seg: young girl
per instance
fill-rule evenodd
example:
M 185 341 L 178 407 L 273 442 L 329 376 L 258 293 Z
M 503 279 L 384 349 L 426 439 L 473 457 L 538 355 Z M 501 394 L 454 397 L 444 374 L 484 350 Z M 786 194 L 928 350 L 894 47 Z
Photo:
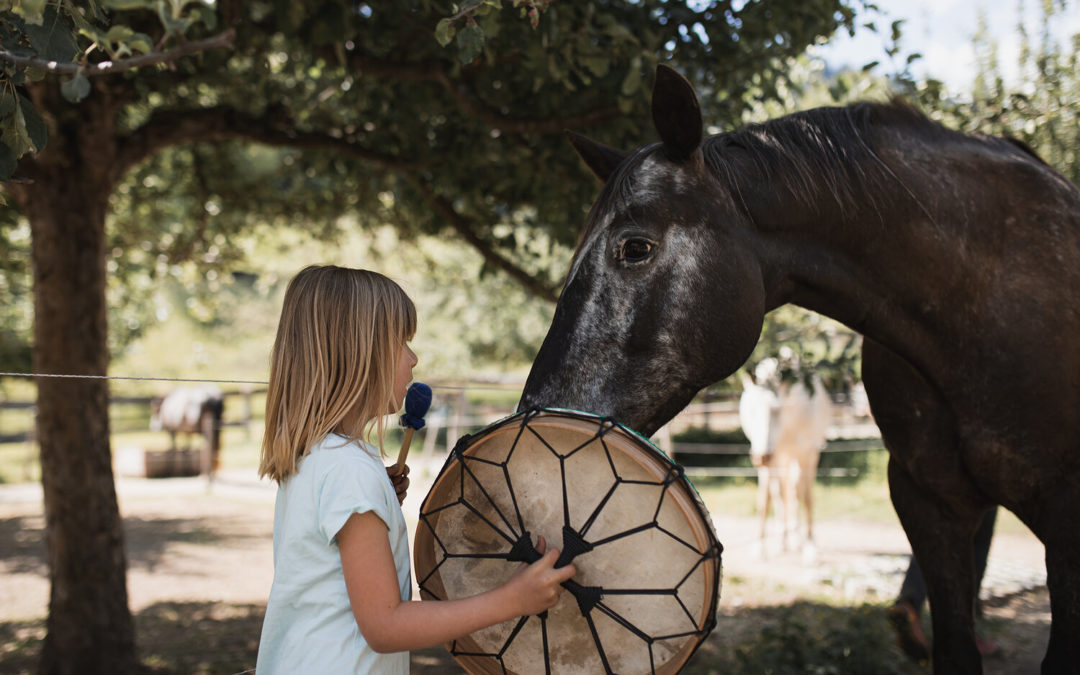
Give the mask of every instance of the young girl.
M 407 531 L 400 505 L 407 482 L 403 472 L 396 489 L 381 460 L 386 416 L 400 409 L 417 359 L 407 344 L 416 330 L 415 305 L 394 282 L 374 272 L 329 266 L 306 268 L 290 281 L 272 354 L 260 472 L 278 482 L 273 538 L 275 573 L 264 622 L 257 662 L 257 675 L 309 673 L 409 673 L 408 650 L 433 646 L 515 617 L 539 613 L 553 606 L 562 590 L 559 584 L 574 575 L 573 565 L 553 568 L 559 551 L 551 548 L 534 564 L 521 567 L 506 584 L 487 593 L 460 600 L 437 602 L 412 601 Z

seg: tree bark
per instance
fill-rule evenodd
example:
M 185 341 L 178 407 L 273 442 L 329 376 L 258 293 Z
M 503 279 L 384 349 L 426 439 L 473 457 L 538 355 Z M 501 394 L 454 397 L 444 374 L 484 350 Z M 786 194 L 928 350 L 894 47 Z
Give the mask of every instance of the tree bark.
M 107 380 L 38 378 L 37 429 L 40 447 L 46 523 L 46 544 L 51 586 L 46 636 L 38 668 L 41 674 L 123 674 L 137 671 L 133 621 L 128 604 L 123 532 L 113 479 L 109 435 Z M 112 185 L 108 177 L 114 114 L 104 92 L 98 92 L 96 102 L 86 102 L 73 112 L 81 118 L 74 124 L 65 119 L 63 133 L 51 134 L 49 153 L 25 164 L 32 181 L 12 190 L 31 226 L 34 291 L 34 368 L 37 373 L 106 374 L 108 360 L 106 315 L 105 218 Z M 53 100 L 45 109 L 58 109 Z

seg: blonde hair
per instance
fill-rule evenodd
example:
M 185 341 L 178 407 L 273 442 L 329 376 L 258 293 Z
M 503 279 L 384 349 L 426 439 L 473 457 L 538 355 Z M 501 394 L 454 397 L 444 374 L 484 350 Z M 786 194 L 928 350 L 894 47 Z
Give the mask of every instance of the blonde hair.
M 401 403 L 393 400 L 395 370 L 402 347 L 413 337 L 417 323 L 415 305 L 395 282 L 376 272 L 332 266 L 308 266 L 293 278 L 287 287 L 271 360 L 259 474 L 282 483 L 297 471 L 299 460 L 322 438 L 348 420 L 356 420 L 355 428 L 342 430 L 352 441 L 370 437 L 374 425 L 378 449 L 382 455 L 386 415 Z

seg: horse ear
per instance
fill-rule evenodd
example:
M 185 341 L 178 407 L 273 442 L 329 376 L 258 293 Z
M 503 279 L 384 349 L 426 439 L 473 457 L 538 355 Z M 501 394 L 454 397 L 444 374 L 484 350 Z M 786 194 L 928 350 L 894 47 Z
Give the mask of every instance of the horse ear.
M 585 136 L 567 129 L 565 133 L 571 144 L 588 167 L 602 182 L 606 182 L 615 169 L 625 158 L 627 154 L 608 146 L 592 140 Z
M 702 140 L 702 118 L 697 98 L 692 86 L 685 78 L 672 68 L 661 64 L 657 66 L 656 77 L 652 98 L 652 114 L 654 123 L 669 158 L 675 161 L 685 160 L 698 148 Z

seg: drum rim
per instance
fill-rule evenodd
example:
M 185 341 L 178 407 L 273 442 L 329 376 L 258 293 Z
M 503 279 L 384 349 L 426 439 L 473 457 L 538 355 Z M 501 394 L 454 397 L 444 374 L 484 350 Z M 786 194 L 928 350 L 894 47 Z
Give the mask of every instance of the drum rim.
M 654 459 L 666 464 L 675 473 L 670 482 L 678 488 L 673 493 L 679 509 L 694 534 L 696 545 L 706 550 L 698 564 L 703 565 L 706 578 L 706 599 L 696 637 L 675 653 L 673 658 L 659 667 L 652 666 L 654 673 L 675 673 L 689 660 L 716 626 L 716 615 L 723 575 L 721 554 L 723 550 L 707 508 L 697 489 L 685 474 L 682 467 L 652 442 L 631 428 L 611 418 L 584 411 L 564 408 L 540 408 L 515 413 L 490 424 L 473 434 L 466 434 L 459 439 L 439 472 L 421 505 L 414 543 L 415 570 L 421 592 L 427 599 L 436 597 L 426 586 L 425 582 L 438 573 L 434 550 L 428 557 L 426 549 L 432 549 L 437 537 L 426 520 L 429 504 L 446 475 L 468 450 L 481 443 L 487 437 L 513 424 L 524 426 L 538 418 L 569 418 L 598 425 L 597 435 L 605 435 L 616 427 L 628 434 L 644 457 Z M 472 654 L 455 649 L 455 644 L 471 645 L 482 651 L 470 635 L 444 645 L 458 663 L 473 673 L 513 673 L 500 664 L 499 660 L 482 654 Z M 421 581 L 422 561 L 431 568 Z M 437 581 L 445 597 L 445 589 L 440 575 Z M 697 524 L 687 513 L 688 509 L 697 516 Z

